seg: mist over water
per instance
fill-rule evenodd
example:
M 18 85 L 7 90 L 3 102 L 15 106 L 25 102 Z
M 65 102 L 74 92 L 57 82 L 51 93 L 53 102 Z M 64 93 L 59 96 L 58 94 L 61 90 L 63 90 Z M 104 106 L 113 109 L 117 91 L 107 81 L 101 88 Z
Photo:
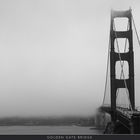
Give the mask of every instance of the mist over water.
M 140 25 L 139 14 L 139 1 L 125 0 L 70 0 L 72 1 L 64 0 L 15 0 L 6 0 L 4 1 L 0 1 L 0 75 L 0 117 L 15 116 L 25 116 L 23 117 L 32 116 L 87 116 L 94 115 L 96 110 L 102 103 L 104 91 L 106 62 L 107 60 L 108 43 L 110 23 L 110 8 L 124 9 L 128 9 L 130 5 L 134 11 L 134 15 L 137 25 Z M 136 61 L 136 74 L 140 76 L 138 61 Z M 136 91 L 139 92 L 139 87 L 136 85 Z M 138 77 L 135 82 L 138 83 L 139 79 Z

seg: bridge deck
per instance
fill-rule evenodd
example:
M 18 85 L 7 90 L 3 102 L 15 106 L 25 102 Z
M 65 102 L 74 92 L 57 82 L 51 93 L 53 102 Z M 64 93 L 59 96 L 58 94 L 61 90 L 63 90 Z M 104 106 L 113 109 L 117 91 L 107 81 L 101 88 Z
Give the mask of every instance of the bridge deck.
M 130 123 L 134 117 L 139 117 L 140 119 L 140 111 L 134 110 L 136 111 L 129 110 L 131 109 L 121 107 L 117 107 L 116 110 L 117 119 L 121 122 L 128 128 L 129 128 Z M 112 113 L 111 108 L 110 106 L 104 106 L 100 107 L 100 110 L 107 113 L 111 114 Z

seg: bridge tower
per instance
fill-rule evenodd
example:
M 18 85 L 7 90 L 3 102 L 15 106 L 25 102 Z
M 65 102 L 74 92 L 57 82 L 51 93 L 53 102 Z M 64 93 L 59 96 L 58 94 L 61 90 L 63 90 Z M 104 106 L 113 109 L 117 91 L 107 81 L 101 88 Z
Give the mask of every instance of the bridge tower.
M 134 20 L 132 16 L 131 9 L 124 11 L 117 11 L 111 10 L 111 14 L 110 35 L 109 54 L 107 66 L 107 72 L 106 79 L 104 97 L 102 106 L 98 109 L 102 112 L 108 113 L 111 117 L 111 122 L 108 122 L 106 126 L 104 134 L 105 133 L 110 134 L 140 134 L 140 112 L 139 110 L 135 108 L 135 101 L 134 80 L 134 61 L 133 44 L 133 40 L 132 23 L 133 21 L 134 28 L 136 33 L 137 35 L 135 24 L 134 25 Z M 129 107 L 123 106 L 116 101 L 117 100 L 118 92 L 120 89 L 124 89 L 127 93 L 128 97 Z M 127 30 L 116 30 L 115 24 L 116 18 L 120 18 L 121 21 L 123 17 L 128 19 L 128 23 Z M 106 91 L 108 73 L 109 61 L 110 58 L 110 96 L 111 104 L 109 105 L 104 104 L 106 94 L 107 90 Z M 123 39 L 128 40 L 128 47 L 126 52 L 126 41 L 124 51 L 119 51 L 122 50 L 119 46 L 120 45 L 118 41 L 119 39 Z M 117 76 L 117 63 L 119 62 L 121 69 L 120 77 Z M 128 69 L 127 72 L 123 69 L 124 67 L 124 62 L 126 61 L 128 65 Z M 124 94 L 123 92 L 119 92 L 119 94 Z M 137 36 L 138 41 L 139 40 L 138 35 Z M 128 76 L 125 74 L 128 73 Z
M 135 108 L 134 83 L 134 64 L 133 47 L 132 29 L 132 20 L 131 9 L 130 9 L 126 11 L 116 11 L 112 10 L 111 13 L 111 17 L 110 34 L 110 42 L 111 46 L 110 51 L 110 76 L 111 98 L 111 117 L 112 121 L 116 121 L 116 116 L 115 112 L 116 108 L 116 94 L 118 89 L 121 88 L 127 88 L 126 90 L 128 91 L 129 95 L 130 102 L 132 110 L 136 109 Z M 118 79 L 116 77 L 116 62 L 119 61 L 122 63 L 123 61 L 127 61 L 128 63 L 128 67 L 129 75 L 128 79 L 122 79 L 124 78 Z M 115 49 L 115 40 L 119 39 L 120 38 L 124 38 L 128 39 L 129 45 L 129 51 L 125 53 L 116 52 Z M 114 19 L 116 18 L 120 18 L 120 20 L 123 18 L 128 18 L 128 30 L 124 31 L 116 31 L 114 23 Z M 124 66 L 122 65 L 121 65 L 122 67 Z

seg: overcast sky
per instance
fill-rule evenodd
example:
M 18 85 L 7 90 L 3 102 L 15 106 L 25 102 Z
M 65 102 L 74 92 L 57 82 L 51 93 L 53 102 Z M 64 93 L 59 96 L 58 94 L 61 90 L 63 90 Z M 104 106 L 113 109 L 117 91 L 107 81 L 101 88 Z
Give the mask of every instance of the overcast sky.
M 89 115 L 93 114 L 96 108 L 102 104 L 104 90 L 106 67 L 110 22 L 110 8 L 125 10 L 131 5 L 139 35 L 140 33 L 140 0 L 59 0 L 0 0 L 0 117 L 5 116 L 28 116 L 32 115 L 36 116 L 69 115 Z M 140 98 L 139 92 L 140 72 L 139 62 L 140 56 L 140 48 L 137 43 L 136 47 L 137 52 L 135 72 L 137 77 L 136 80 L 137 104 Z

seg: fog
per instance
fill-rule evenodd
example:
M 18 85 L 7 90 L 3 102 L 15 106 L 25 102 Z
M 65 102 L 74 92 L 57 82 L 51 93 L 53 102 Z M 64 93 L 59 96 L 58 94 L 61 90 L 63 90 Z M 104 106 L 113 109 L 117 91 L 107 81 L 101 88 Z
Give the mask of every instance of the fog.
M 140 33 L 140 20 L 139 16 L 140 10 L 140 4 L 139 0 L 60 0 L 0 0 L 0 117 L 7 116 L 45 116 L 78 115 L 82 115 L 86 116 L 94 114 L 95 111 L 102 103 L 104 92 L 105 77 L 109 35 L 110 21 L 110 8 L 127 10 L 131 6 L 139 35 Z M 139 59 L 140 47 L 136 46 L 137 50 L 137 55 L 135 64 L 136 78 L 137 105 L 140 98 L 138 94 L 139 90 L 138 85 L 140 74 Z

